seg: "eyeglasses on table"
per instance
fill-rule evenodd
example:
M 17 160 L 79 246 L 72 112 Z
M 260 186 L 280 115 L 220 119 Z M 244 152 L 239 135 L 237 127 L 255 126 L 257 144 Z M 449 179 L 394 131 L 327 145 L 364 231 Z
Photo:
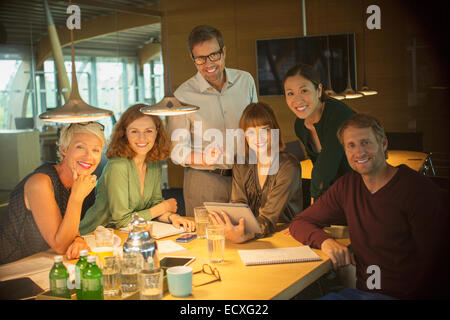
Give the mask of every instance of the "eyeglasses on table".
M 203 264 L 202 269 L 192 273 L 195 274 L 202 273 L 213 276 L 214 278 L 215 279 L 198 284 L 196 284 L 193 286 L 197 287 L 212 283 L 217 281 L 221 281 L 221 277 L 219 272 L 217 268 L 214 268 L 212 267 L 208 264 Z

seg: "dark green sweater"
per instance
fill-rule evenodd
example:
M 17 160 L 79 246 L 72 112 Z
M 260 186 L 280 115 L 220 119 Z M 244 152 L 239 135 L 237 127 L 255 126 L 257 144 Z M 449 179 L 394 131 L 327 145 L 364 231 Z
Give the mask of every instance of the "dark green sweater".
M 313 169 L 311 175 L 311 185 L 310 189 L 311 195 L 314 199 L 318 199 L 333 183 L 336 180 L 345 173 L 351 170 L 345 155 L 344 150 L 337 137 L 337 130 L 344 121 L 352 116 L 355 112 L 342 102 L 335 99 L 329 99 L 325 101 L 325 105 L 320 121 L 314 124 L 322 149 L 320 153 L 315 153 L 311 145 L 310 132 L 304 125 L 304 119 L 297 118 L 295 122 L 295 130 L 297 137 L 301 140 L 305 147 L 307 155 L 311 160 L 313 164 Z

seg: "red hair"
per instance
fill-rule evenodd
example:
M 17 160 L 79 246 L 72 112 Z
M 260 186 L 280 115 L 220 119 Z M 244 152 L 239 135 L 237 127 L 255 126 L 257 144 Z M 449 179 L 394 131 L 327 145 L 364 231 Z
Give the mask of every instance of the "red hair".
M 170 145 L 162 120 L 157 116 L 143 114 L 140 109 L 146 105 L 141 104 L 137 104 L 128 108 L 122 115 L 119 120 L 115 125 L 113 131 L 106 155 L 109 158 L 119 157 L 132 159 L 136 154 L 129 145 L 126 133 L 127 127 L 134 121 L 142 117 L 150 117 L 154 122 L 157 129 L 157 136 L 153 147 L 147 155 L 146 160 L 149 161 L 159 161 L 168 158 L 170 153 Z

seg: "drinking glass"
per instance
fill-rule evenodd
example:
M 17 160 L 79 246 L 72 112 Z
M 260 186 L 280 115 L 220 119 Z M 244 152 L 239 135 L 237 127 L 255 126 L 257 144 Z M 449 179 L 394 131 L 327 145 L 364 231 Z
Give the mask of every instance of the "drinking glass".
M 113 229 L 102 227 L 104 226 L 98 226 L 94 232 L 95 236 L 96 244 L 97 247 L 113 247 L 114 245 L 114 233 Z
M 211 263 L 220 263 L 224 261 L 225 241 L 225 230 L 224 226 L 218 225 L 209 225 L 206 230 L 207 241 L 208 245 L 208 251 L 209 259 Z
M 103 258 L 103 265 L 102 263 L 101 268 L 103 275 L 103 283 L 104 297 L 106 300 L 113 299 L 120 299 L 121 295 L 120 270 L 120 266 L 118 258 L 113 256 L 108 256 Z
M 209 224 L 209 214 L 207 210 L 204 206 L 199 206 L 201 207 L 195 207 L 194 210 L 195 219 L 197 236 L 198 239 L 205 239 L 206 237 L 206 228 Z
M 159 268 L 149 270 L 147 269 L 142 270 L 139 274 L 139 280 L 140 300 L 158 300 L 162 299 L 163 293 L 163 270 Z
M 132 252 L 124 252 L 121 259 L 120 268 L 120 274 L 121 288 L 123 293 L 130 293 L 138 291 L 138 275 L 142 268 L 142 257 L 140 253 Z

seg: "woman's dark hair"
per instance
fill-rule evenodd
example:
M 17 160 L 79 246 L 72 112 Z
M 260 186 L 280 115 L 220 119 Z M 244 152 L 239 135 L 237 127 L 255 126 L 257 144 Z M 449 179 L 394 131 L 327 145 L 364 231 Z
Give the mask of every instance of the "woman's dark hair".
M 192 50 L 195 45 L 215 38 L 218 42 L 220 49 L 224 47 L 223 37 L 220 31 L 213 27 L 208 25 L 199 25 L 192 30 L 188 38 L 188 48 L 191 55 L 192 55 Z
M 289 69 L 286 74 L 283 80 L 283 87 L 288 77 L 289 78 L 298 75 L 312 82 L 316 90 L 318 90 L 320 84 L 322 84 L 322 93 L 320 99 L 322 102 L 328 99 L 330 97 L 325 93 L 325 89 L 320 77 L 320 74 L 313 66 L 302 63 L 298 63 Z

